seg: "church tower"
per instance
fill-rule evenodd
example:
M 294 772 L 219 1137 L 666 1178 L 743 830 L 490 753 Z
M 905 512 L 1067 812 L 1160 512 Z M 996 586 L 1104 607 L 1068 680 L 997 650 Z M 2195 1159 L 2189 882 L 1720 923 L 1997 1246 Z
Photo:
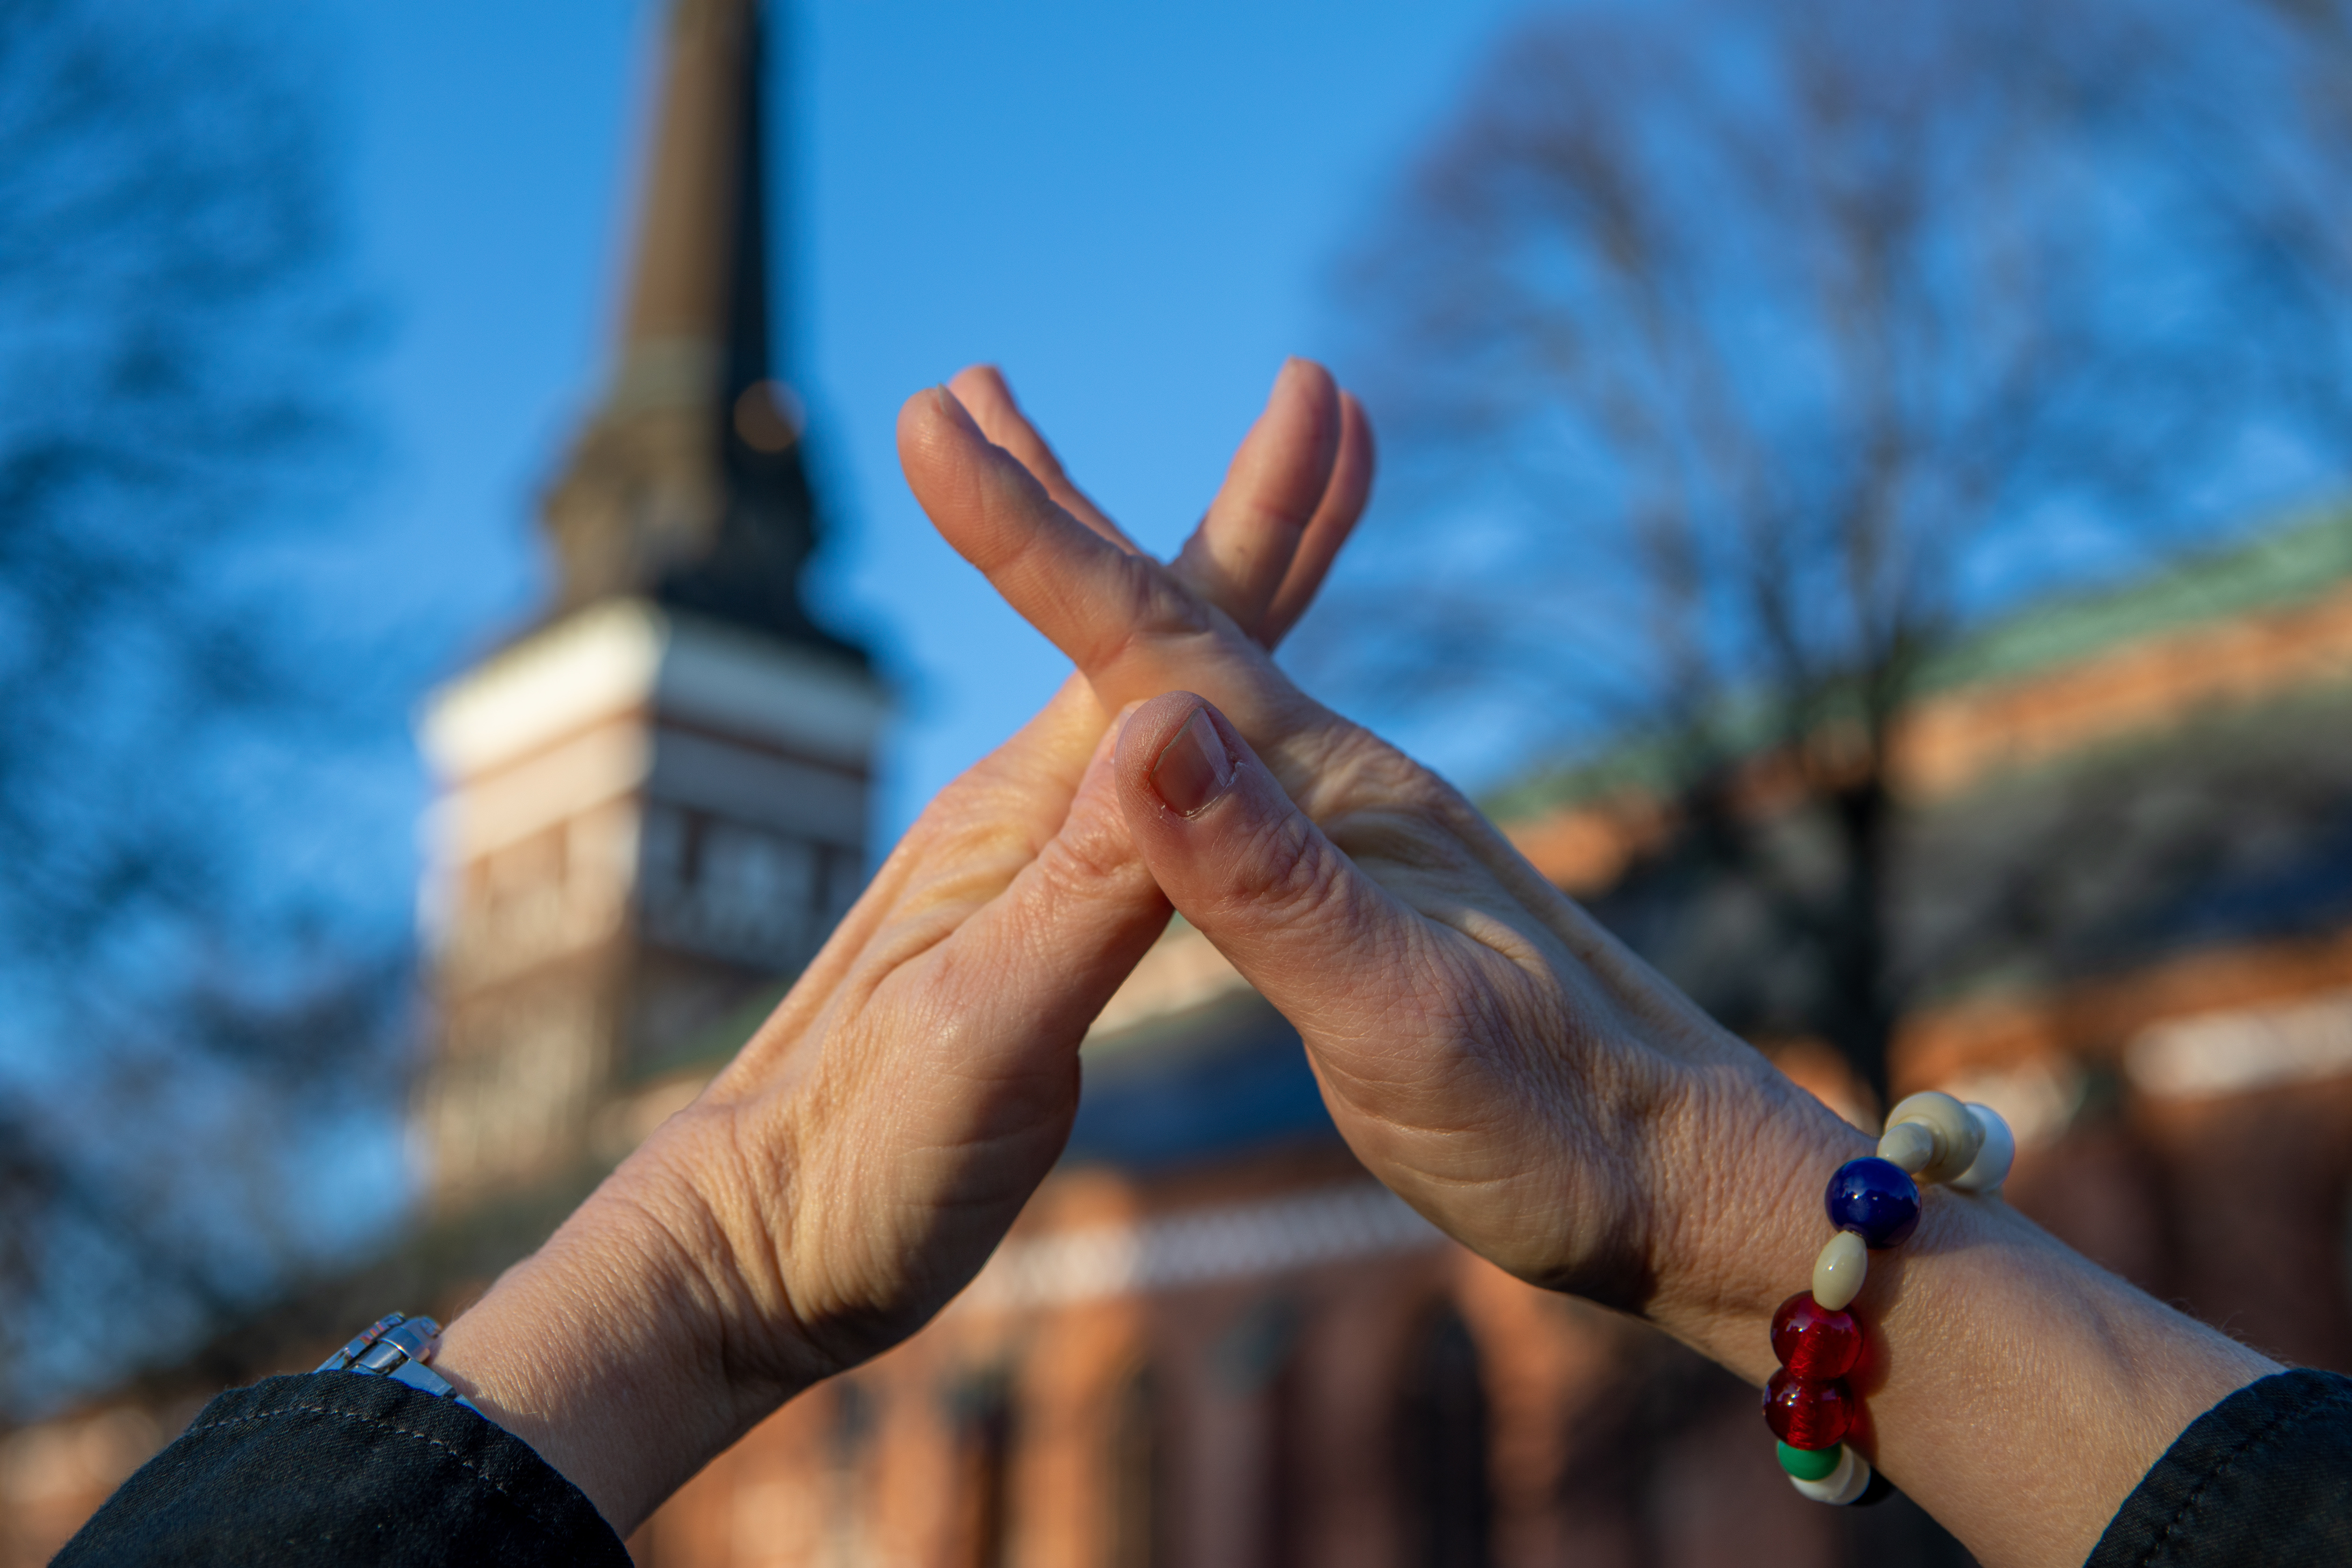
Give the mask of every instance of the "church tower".
M 435 942 L 439 1046 L 419 1098 L 415 1122 L 439 1212 L 563 1178 L 622 1151 L 693 1092 L 803 966 L 856 893 L 864 874 L 872 752 L 887 701 L 863 652 L 820 628 L 804 609 L 798 581 L 820 531 L 800 446 L 800 403 L 774 373 L 762 139 L 762 16 L 759 0 L 673 0 L 621 340 L 608 390 L 542 505 L 558 573 L 553 603 L 541 623 L 435 695 L 422 729 L 443 789 L 432 820 L 425 924 Z

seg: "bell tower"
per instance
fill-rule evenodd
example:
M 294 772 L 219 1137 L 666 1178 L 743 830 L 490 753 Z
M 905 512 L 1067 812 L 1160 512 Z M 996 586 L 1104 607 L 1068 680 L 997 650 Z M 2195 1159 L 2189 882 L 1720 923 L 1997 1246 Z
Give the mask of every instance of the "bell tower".
M 620 342 L 608 388 L 541 508 L 557 569 L 553 602 L 542 621 L 433 696 L 421 730 L 442 788 L 431 819 L 425 926 L 433 942 L 439 1039 L 415 1114 L 436 1211 L 561 1179 L 624 1150 L 700 1085 L 806 963 L 855 895 L 864 874 L 872 754 L 887 700 L 863 651 L 824 630 L 806 612 L 798 581 L 821 530 L 802 454 L 800 405 L 772 362 L 760 0 L 673 0 L 666 18 L 662 75 Z

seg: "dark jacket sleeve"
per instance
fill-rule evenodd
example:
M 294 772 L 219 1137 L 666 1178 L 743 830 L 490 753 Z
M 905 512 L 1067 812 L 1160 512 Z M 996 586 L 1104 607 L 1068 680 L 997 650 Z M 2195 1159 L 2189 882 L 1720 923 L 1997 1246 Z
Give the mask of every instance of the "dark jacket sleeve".
M 278 1377 L 215 1397 L 183 1435 L 128 1479 L 55 1559 L 54 1568 L 100 1564 L 346 1564 L 415 1568 L 429 1564 L 629 1564 L 628 1553 L 586 1497 L 522 1442 L 467 1408 L 383 1377 L 336 1372 Z
M 2204 1568 L 2252 1563 L 2280 1568 L 2352 1563 L 2352 1380 L 2329 1373 L 2298 1370 L 2270 1376 L 2236 1392 L 2193 1423 L 2154 1466 L 2110 1523 L 2085 1568 Z

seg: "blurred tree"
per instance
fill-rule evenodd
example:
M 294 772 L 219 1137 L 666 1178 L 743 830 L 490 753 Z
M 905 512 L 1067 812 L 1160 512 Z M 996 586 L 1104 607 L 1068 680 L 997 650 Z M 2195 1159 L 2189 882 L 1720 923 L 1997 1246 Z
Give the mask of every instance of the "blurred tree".
M 2305 45 L 2318 8 L 2280 0 L 2273 12 L 2189 0 L 2051 6 L 2028 0 L 1687 0 L 1662 6 L 1588 6 L 1536 19 L 1507 39 L 1349 270 L 1345 295 L 1366 338 L 1362 366 L 1416 526 L 1361 552 L 1351 618 L 1326 623 L 1321 647 L 1343 685 L 1516 724 L 1511 764 L 1573 742 L 1641 758 L 1675 800 L 1676 856 L 1706 877 L 1738 880 L 1781 935 L 1770 984 L 1707 997 L 1738 1029 L 1825 1037 L 1883 1095 L 1888 1040 L 1922 971 L 1891 939 L 1889 873 L 1900 817 L 1888 740 L 1929 662 L 1962 629 L 2030 589 L 2119 568 L 2336 478 L 2350 434 L 2342 371 L 2352 299 L 2343 87 Z
M 278 26 L 232 3 L 0 2 L 0 1415 L 50 1396 L 254 1300 L 307 1245 L 287 1170 L 354 1100 L 389 1089 L 388 1019 L 401 992 L 397 945 L 349 932 L 314 870 L 287 864 L 281 815 L 304 809 L 299 783 L 399 716 L 348 643 L 327 635 L 286 570 L 319 543 L 361 448 L 344 384 L 366 321 L 341 279 L 320 118 Z

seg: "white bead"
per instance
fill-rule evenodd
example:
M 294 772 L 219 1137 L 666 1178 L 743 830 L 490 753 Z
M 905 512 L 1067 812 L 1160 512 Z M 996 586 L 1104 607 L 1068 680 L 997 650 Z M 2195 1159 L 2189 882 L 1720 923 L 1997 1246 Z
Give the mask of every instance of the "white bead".
M 1963 1104 L 1949 1095 L 1931 1090 L 1909 1096 L 1895 1107 L 1886 1119 L 1889 1130 L 1906 1122 L 1923 1125 L 1934 1135 L 1935 1157 L 1914 1173 L 1924 1185 L 1948 1182 L 1969 1169 L 1980 1149 L 1984 1133 Z
M 1947 1184 L 1955 1190 L 1969 1194 L 1997 1192 L 2010 1173 L 2016 1152 L 2015 1139 L 2005 1120 L 1989 1107 L 1970 1102 L 1965 1109 L 1982 1131 L 1980 1150 L 1968 1169 Z
M 1932 1130 L 1920 1121 L 1904 1121 L 1889 1127 L 1878 1143 L 1877 1154 L 1915 1176 L 1933 1162 L 1937 1152 L 1937 1140 Z
M 1818 1256 L 1812 1274 L 1811 1293 L 1817 1304 L 1825 1309 L 1841 1311 L 1851 1303 L 1864 1284 L 1867 1268 L 1867 1248 L 1859 1235 L 1843 1230 L 1832 1237 Z
M 1870 1466 L 1849 1444 L 1844 1445 L 1839 1465 L 1828 1477 L 1817 1481 L 1808 1481 L 1790 1476 L 1790 1482 L 1800 1493 L 1813 1500 L 1837 1506 L 1850 1505 L 1858 1499 L 1870 1483 L 1872 1473 Z

